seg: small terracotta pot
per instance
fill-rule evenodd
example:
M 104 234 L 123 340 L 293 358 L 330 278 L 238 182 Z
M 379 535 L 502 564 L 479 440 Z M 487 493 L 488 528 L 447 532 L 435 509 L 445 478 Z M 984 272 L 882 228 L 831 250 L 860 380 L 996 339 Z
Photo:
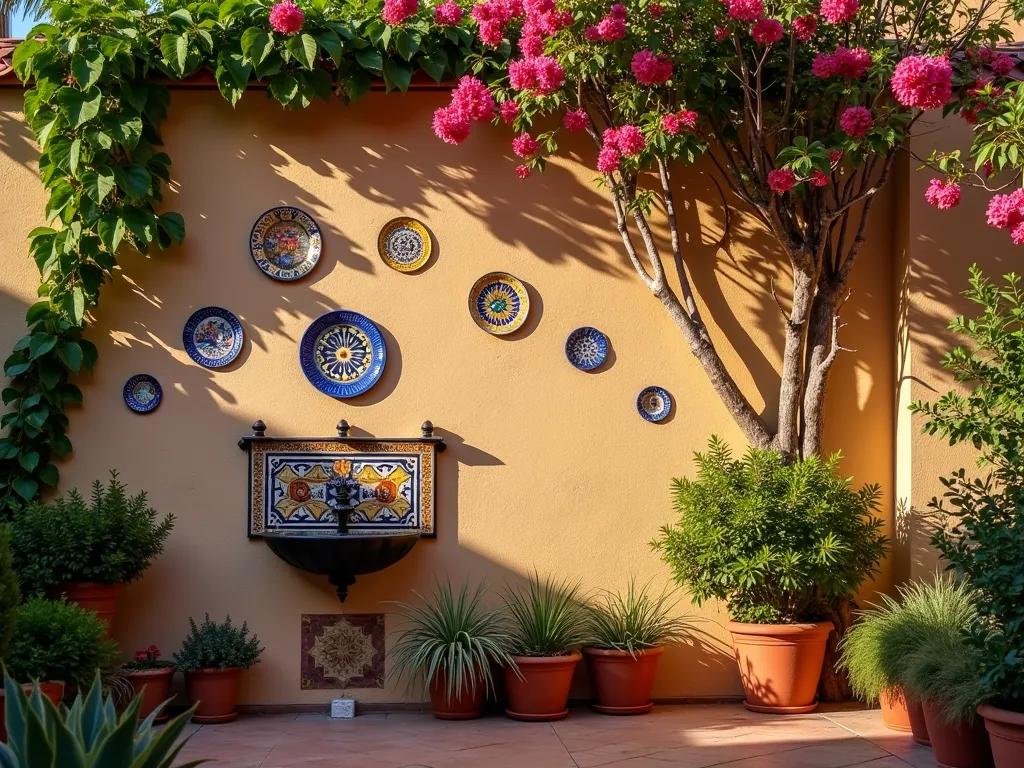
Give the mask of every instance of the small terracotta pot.
M 1018 768 L 1024 765 L 1024 713 L 1005 710 L 989 705 L 984 705 L 977 710 L 983 718 L 989 735 L 995 768 Z
M 519 676 L 511 667 L 506 667 L 504 674 L 509 702 L 505 712 L 511 718 L 524 721 L 547 721 L 560 720 L 568 715 L 567 702 L 575 668 L 581 657 L 581 653 L 575 651 L 568 655 L 549 657 L 529 657 L 513 656 L 512 658 L 519 670 Z
M 447 686 L 447 675 L 439 671 L 430 682 L 429 691 L 433 713 L 436 718 L 444 720 L 467 720 L 482 717 L 485 687 L 484 681 L 478 677 L 472 686 L 468 678 L 464 679 L 463 684 L 453 697 L 449 698 Z
M 923 701 L 923 708 L 935 761 L 938 768 L 994 768 L 993 758 L 988 734 L 985 727 L 985 721 L 979 716 L 969 723 L 951 723 L 946 720 L 940 708 L 928 701 Z
M 211 724 L 223 723 L 235 720 L 238 716 L 237 705 L 239 696 L 240 668 L 231 667 L 222 669 L 216 668 L 207 668 L 190 671 L 185 673 L 186 690 L 191 704 L 200 704 L 191 720 L 196 723 Z
M 751 711 L 776 714 L 794 714 L 810 712 L 817 708 L 816 694 L 825 654 L 826 642 L 834 626 L 829 622 L 782 625 L 752 624 L 729 622 L 728 628 L 732 635 L 735 653 L 746 695 L 745 707 Z
M 652 707 L 651 696 L 658 660 L 664 649 L 659 647 L 636 651 L 635 657 L 626 651 L 584 648 L 583 652 L 595 690 L 597 703 L 592 706 L 598 712 L 615 715 L 631 715 L 648 713 Z
M 125 678 L 134 689 L 134 696 L 142 696 L 141 704 L 138 715 L 140 721 L 145 719 L 161 704 L 170 698 L 170 689 L 175 667 L 171 666 L 158 669 L 126 671 Z M 168 719 L 169 715 L 165 709 L 153 722 L 162 723 Z
M 931 747 L 931 743 L 925 718 L 923 706 L 920 700 L 914 699 L 907 697 L 907 711 L 914 742 L 927 747 Z
M 912 729 L 905 696 L 900 689 L 882 690 L 879 699 L 883 724 L 890 729 L 902 732 L 911 732 Z
M 85 610 L 96 613 L 98 618 L 106 625 L 106 637 L 110 638 L 116 614 L 118 600 L 124 588 L 124 584 L 104 584 L 93 582 L 65 582 L 57 587 L 54 591 L 56 596 L 64 595 L 69 601 L 77 604 Z
M 52 702 L 58 708 L 63 698 L 64 690 L 64 682 L 39 682 L 39 687 L 42 694 Z M 0 741 L 7 742 L 5 699 L 5 692 L 0 684 Z M 33 686 L 30 684 L 23 684 L 22 687 L 27 695 L 31 695 Z

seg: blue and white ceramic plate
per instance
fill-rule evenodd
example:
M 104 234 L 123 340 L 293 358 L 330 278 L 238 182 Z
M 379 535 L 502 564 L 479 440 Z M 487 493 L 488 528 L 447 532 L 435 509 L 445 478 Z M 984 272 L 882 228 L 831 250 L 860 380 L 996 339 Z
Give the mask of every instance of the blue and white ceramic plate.
M 641 391 L 637 397 L 636 406 L 641 416 L 648 421 L 659 422 L 665 419 L 670 413 L 672 406 L 672 396 L 664 389 L 657 386 L 650 386 Z
M 155 409 L 162 400 L 162 389 L 160 384 L 153 376 L 146 374 L 139 374 L 128 379 L 123 388 L 123 398 L 127 406 L 133 411 L 140 413 L 146 413 Z
M 355 397 L 369 390 L 381 377 L 386 362 L 386 350 L 384 340 L 377 326 L 365 316 L 352 311 L 338 310 L 326 313 L 314 320 L 303 334 L 299 350 L 300 364 L 304 373 L 313 386 L 328 395 L 339 398 Z
M 598 368 L 605 360 L 608 352 L 608 341 L 606 336 L 595 328 L 589 327 L 581 327 L 569 334 L 565 346 L 565 355 L 572 365 L 581 370 L 588 371 Z
M 255 223 L 250 236 L 250 253 L 257 266 L 265 273 L 274 279 L 288 281 L 300 279 L 311 271 L 319 259 L 322 248 L 322 237 L 317 223 L 304 211 L 291 207 L 278 207 L 265 212 Z
M 242 327 L 237 317 L 229 311 L 218 307 L 205 307 L 194 312 L 185 324 L 183 331 L 183 345 L 192 360 L 205 367 L 214 368 L 225 366 L 234 360 L 241 351 L 243 340 Z
M 527 290 L 520 280 L 509 274 L 501 272 L 493 272 L 485 275 L 476 281 L 470 293 L 469 302 L 470 313 L 478 326 L 493 335 L 505 335 L 513 332 L 522 326 L 528 315 L 530 307 L 530 300 Z

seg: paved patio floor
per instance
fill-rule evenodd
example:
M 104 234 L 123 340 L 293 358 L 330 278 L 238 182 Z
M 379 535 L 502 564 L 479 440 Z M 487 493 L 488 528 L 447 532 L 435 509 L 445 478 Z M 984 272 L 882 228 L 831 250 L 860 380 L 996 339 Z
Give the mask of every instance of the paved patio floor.
M 444 723 L 425 713 L 369 714 L 346 721 L 311 714 L 246 716 L 233 723 L 213 726 L 190 726 L 191 737 L 181 754 L 181 759 L 214 758 L 213 768 L 508 768 L 707 768 L 714 765 L 738 768 L 934 768 L 931 750 L 913 744 L 909 736 L 884 729 L 878 711 L 842 711 L 783 717 L 753 714 L 736 705 L 657 706 L 650 715 L 626 718 L 603 716 L 584 709 L 574 710 L 565 721 L 547 724 L 518 723 L 496 715 L 469 722 Z

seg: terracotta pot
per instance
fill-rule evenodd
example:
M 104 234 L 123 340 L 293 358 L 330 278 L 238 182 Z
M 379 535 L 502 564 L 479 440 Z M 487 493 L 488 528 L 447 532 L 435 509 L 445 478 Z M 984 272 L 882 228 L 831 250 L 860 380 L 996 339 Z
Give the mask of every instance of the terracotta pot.
M 902 732 L 911 732 L 911 724 L 905 697 L 902 691 L 898 689 L 882 691 L 879 698 L 883 724 L 890 729 Z
M 124 584 L 104 584 L 93 582 L 65 582 L 57 587 L 55 591 L 59 595 L 64 595 L 69 601 L 77 604 L 85 610 L 96 613 L 98 618 L 106 625 L 108 638 L 110 637 L 116 614 L 118 600 L 124 588 Z
M 483 680 L 477 679 L 472 687 L 468 678 L 464 679 L 462 687 L 449 699 L 447 687 L 447 675 L 439 671 L 429 685 L 429 691 L 433 713 L 436 718 L 444 720 L 465 720 L 478 718 L 482 716 L 485 687 Z
M 157 669 L 126 671 L 125 678 L 133 688 L 135 697 L 141 694 L 142 700 L 138 715 L 140 721 L 145 719 L 161 704 L 170 698 L 170 689 L 175 667 L 171 666 Z M 165 709 L 153 722 L 162 723 L 168 719 L 169 715 Z
M 587 648 L 583 649 L 591 679 L 595 688 L 597 703 L 592 706 L 597 711 L 605 714 L 622 715 L 644 714 L 652 708 L 651 695 L 658 659 L 665 649 L 659 647 L 637 651 L 635 658 L 627 651 Z
M 41 682 L 39 686 L 41 693 L 53 703 L 58 708 L 63 698 L 64 690 L 64 683 L 60 682 Z M 5 699 L 5 693 L 1 685 L 0 688 L 0 741 L 7 742 Z M 33 687 L 31 684 L 25 684 L 21 686 L 27 695 L 30 695 Z
M 927 701 L 923 701 L 923 708 L 935 761 L 937 768 L 994 768 L 992 752 L 984 720 L 979 716 L 966 724 L 947 722 L 939 707 Z
M 581 653 L 575 651 L 568 655 L 549 657 L 512 657 L 519 670 L 519 676 L 512 668 L 506 667 L 504 674 L 509 702 L 505 712 L 511 718 L 524 721 L 547 721 L 560 720 L 568 715 L 567 701 L 576 665 L 581 658 Z
M 745 707 L 751 711 L 778 714 L 810 712 L 817 708 L 816 694 L 825 654 L 826 641 L 834 626 L 829 622 L 783 625 L 751 624 L 729 621 L 728 628 L 732 635 L 735 652 L 746 696 Z
M 931 747 L 931 743 L 925 718 L 923 706 L 919 700 L 908 698 L 907 703 L 907 711 L 914 742 L 927 747 Z
M 977 710 L 983 718 L 989 735 L 995 768 L 1018 768 L 1024 765 L 1024 713 L 1005 710 L 989 705 L 984 705 Z
M 192 718 L 194 723 L 212 724 L 230 722 L 238 717 L 237 705 L 239 696 L 240 668 L 233 667 L 224 669 L 214 668 L 206 668 L 185 672 L 186 689 L 191 704 L 199 703 L 198 708 Z

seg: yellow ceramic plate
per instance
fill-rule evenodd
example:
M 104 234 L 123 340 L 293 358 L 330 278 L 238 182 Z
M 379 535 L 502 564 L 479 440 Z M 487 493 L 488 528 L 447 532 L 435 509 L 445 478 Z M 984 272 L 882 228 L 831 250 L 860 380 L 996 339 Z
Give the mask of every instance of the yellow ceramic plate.
M 493 272 L 483 276 L 474 284 L 469 297 L 469 309 L 474 320 L 479 327 L 494 335 L 505 335 L 513 332 L 522 326 L 528 316 L 530 305 L 529 293 L 521 281 L 509 274 L 501 272 Z
M 431 239 L 429 233 L 423 224 L 417 220 L 407 217 L 399 217 L 387 223 L 378 235 L 378 250 L 381 258 L 389 267 L 402 272 L 413 272 L 425 265 L 430 258 L 431 250 Z

